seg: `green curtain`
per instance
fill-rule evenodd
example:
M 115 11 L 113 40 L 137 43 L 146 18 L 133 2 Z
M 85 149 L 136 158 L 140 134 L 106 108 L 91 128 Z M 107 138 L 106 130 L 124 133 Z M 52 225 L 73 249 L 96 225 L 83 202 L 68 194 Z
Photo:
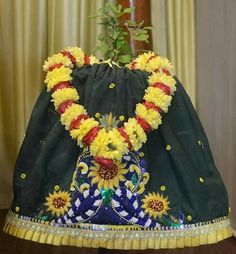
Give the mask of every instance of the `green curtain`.
M 97 35 L 100 28 L 96 25 L 96 21 L 88 17 L 96 12 L 97 9 L 103 6 L 105 0 L 9 0 L 0 0 L 0 89 L 0 208 L 6 208 L 10 206 L 12 195 L 12 176 L 15 162 L 18 151 L 24 137 L 24 133 L 34 104 L 43 85 L 44 75 L 42 71 L 43 62 L 47 56 L 52 54 L 68 46 L 79 46 L 89 54 L 93 52 L 97 42 Z
M 177 76 L 183 84 L 191 99 L 195 107 L 196 105 L 196 63 L 195 30 L 195 0 L 151 0 L 152 9 L 151 7 L 153 30 L 153 44 L 154 50 L 161 55 L 167 56 L 171 60 L 175 67 L 176 74 Z

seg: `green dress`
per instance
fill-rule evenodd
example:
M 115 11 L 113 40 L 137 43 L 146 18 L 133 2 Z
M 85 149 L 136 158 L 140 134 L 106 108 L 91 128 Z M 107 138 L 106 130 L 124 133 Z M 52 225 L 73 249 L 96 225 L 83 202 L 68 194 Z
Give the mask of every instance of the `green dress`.
M 189 98 L 179 80 L 175 77 L 176 89 L 168 112 L 162 116 L 162 123 L 157 129 L 147 133 L 147 142 L 139 149 L 130 151 L 123 156 L 120 167 L 97 172 L 93 157 L 88 149 L 80 148 L 60 122 L 60 116 L 51 102 L 51 93 L 44 88 L 35 104 L 23 142 L 16 163 L 14 177 L 14 197 L 11 208 L 7 216 L 4 231 L 18 237 L 44 243 L 59 245 L 71 245 L 83 247 L 101 247 L 115 249 L 144 249 L 173 248 L 213 243 L 231 236 L 230 223 L 228 219 L 228 200 L 225 187 L 214 163 L 208 141 L 203 128 Z M 119 119 L 118 127 L 135 115 L 135 105 L 141 102 L 148 84 L 149 72 L 137 69 L 132 69 L 105 62 L 73 68 L 72 85 L 80 94 L 80 104 L 85 107 L 89 115 L 96 119 L 110 112 Z M 112 185 L 98 188 L 99 178 L 113 179 Z

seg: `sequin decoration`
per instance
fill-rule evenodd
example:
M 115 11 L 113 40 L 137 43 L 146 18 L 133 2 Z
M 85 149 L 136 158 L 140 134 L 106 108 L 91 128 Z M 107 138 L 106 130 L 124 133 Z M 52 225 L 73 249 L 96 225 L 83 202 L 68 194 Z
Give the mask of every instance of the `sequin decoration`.
M 199 181 L 202 183 L 204 183 L 204 179 L 201 177 L 200 176 Z
M 200 140 L 197 141 L 199 146 L 201 146 L 204 150 L 204 145 L 202 141 Z
M 171 146 L 169 145 L 170 144 L 166 145 L 166 150 L 169 151 L 171 150 Z
M 96 118 L 100 118 L 101 115 L 99 115 L 101 114 L 97 112 L 95 115 Z
M 114 88 L 116 85 L 113 83 L 112 82 L 109 86 L 110 89 Z
M 152 219 L 142 211 L 142 204 L 139 194 L 143 193 L 149 180 L 149 173 L 147 172 L 144 159 L 140 160 L 139 155 L 140 151 L 130 152 L 123 156 L 120 164 L 116 162 L 116 164 L 101 160 L 98 160 L 91 155 L 89 149 L 87 149 L 78 157 L 76 169 L 72 176 L 71 191 L 71 208 L 62 215 L 54 219 L 54 223 L 61 224 L 79 223 L 88 221 L 93 223 L 93 219 L 100 210 L 101 209 L 112 209 L 120 218 L 128 224 L 132 224 L 145 227 L 155 227 L 159 226 L 158 222 Z
M 126 118 L 122 115 L 120 115 L 119 118 L 120 121 L 124 121 L 125 119 Z
M 26 178 L 26 174 L 24 173 L 23 173 L 19 176 L 21 176 L 21 179 L 25 179 Z
M 111 202 L 112 198 L 114 194 L 114 191 L 111 189 L 109 189 L 103 188 L 101 191 L 102 198 L 103 202 L 105 205 L 109 205 Z
M 166 187 L 164 185 L 160 187 L 160 189 L 161 191 L 165 191 L 166 189 Z
M 192 216 L 190 215 L 188 215 L 187 218 L 188 221 L 191 221 L 192 220 Z

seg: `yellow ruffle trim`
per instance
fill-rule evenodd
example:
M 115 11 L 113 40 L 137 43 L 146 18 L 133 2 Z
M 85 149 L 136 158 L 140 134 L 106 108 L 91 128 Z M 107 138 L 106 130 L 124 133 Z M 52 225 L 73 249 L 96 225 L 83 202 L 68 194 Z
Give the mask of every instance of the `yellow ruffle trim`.
M 81 224 L 74 227 L 67 228 L 65 227 L 56 227 L 46 222 L 39 222 L 31 221 L 21 218 L 16 214 L 10 211 L 9 210 L 4 228 L 4 232 L 23 239 L 30 240 L 41 243 L 45 243 L 55 245 L 67 245 L 80 247 L 118 249 L 152 249 L 175 248 L 179 248 L 211 244 L 218 242 L 232 236 L 232 228 L 231 230 L 229 219 L 225 217 L 216 220 L 212 223 L 197 226 L 197 224 L 191 226 L 187 228 L 167 230 L 163 230 L 159 229 L 155 230 L 141 230 L 139 227 L 130 225 L 126 226 L 99 225 L 89 224 Z

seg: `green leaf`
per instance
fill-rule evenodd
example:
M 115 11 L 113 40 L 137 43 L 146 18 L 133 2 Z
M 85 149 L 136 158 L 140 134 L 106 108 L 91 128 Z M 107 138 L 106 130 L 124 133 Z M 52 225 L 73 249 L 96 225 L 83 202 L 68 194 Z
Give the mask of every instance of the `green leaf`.
M 105 37 L 107 37 L 103 34 L 99 34 L 98 36 L 98 40 L 104 40 Z
M 137 34 L 139 35 L 135 35 L 133 38 L 134 40 L 141 41 L 147 41 L 147 40 L 149 36 L 146 34 Z
M 134 8 L 125 8 L 123 12 L 124 13 L 130 13 L 134 11 L 136 9 Z
M 129 55 L 121 55 L 120 57 L 119 55 L 117 61 L 123 64 L 125 64 L 131 61 L 132 57 Z

